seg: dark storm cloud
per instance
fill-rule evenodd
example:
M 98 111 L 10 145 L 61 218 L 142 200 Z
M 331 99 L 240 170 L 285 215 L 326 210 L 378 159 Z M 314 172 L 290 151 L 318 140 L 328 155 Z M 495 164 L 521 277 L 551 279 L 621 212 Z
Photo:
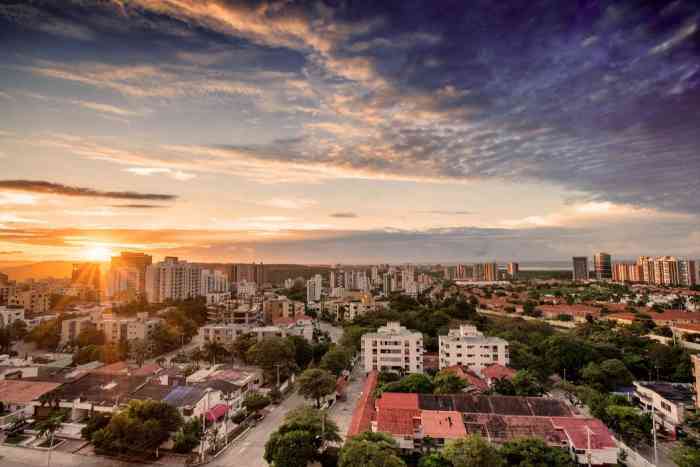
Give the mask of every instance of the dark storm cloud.
M 103 191 L 90 188 L 72 186 L 41 180 L 0 180 L 0 187 L 5 189 L 29 192 L 51 194 L 75 197 L 100 198 L 135 200 L 170 201 L 177 199 L 176 195 L 144 193 L 125 191 L 118 192 L 112 191 Z

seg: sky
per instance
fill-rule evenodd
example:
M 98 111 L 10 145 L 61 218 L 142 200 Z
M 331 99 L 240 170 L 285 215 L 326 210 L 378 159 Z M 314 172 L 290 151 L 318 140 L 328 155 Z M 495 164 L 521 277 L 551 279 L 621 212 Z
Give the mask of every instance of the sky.
M 310 263 L 506 261 L 562 260 L 605 250 L 620 259 L 648 253 L 700 257 L 700 8 L 695 1 L 512 0 L 381 1 L 67 0 L 57 1 L 0 2 L 0 261 L 98 259 L 121 250 L 140 250 L 198 261 L 250 261 Z

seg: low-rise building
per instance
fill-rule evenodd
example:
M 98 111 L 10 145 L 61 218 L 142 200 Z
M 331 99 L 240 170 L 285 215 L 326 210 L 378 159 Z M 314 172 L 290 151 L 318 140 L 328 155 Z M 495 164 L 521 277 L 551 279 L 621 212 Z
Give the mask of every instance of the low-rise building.
M 42 314 L 47 313 L 50 309 L 50 294 L 43 291 L 31 289 L 23 291 L 16 290 L 12 296 L 8 299 L 8 305 L 24 308 L 26 313 L 37 314 Z
M 472 325 L 463 325 L 458 329 L 453 329 L 445 336 L 439 336 L 439 363 L 441 369 L 457 365 L 464 366 L 479 373 L 484 367 L 495 363 L 505 366 L 509 364 L 509 355 L 508 342 L 501 338 L 485 336 Z
M 364 363 L 365 372 L 369 372 L 373 370 L 384 371 L 390 371 L 402 373 L 423 373 L 423 339 L 421 333 L 412 331 L 402 326 L 397 322 L 388 322 L 386 326 L 381 327 L 374 333 L 370 333 L 362 335 L 361 350 L 361 357 Z
M 635 396 L 639 401 L 644 410 L 652 412 L 657 426 L 675 436 L 678 427 L 684 423 L 686 416 L 686 412 L 694 405 L 693 394 L 693 388 L 691 384 L 663 382 L 639 381 L 634 381 Z
M 16 321 L 25 321 L 25 312 L 24 308 L 16 306 L 0 306 L 0 328 L 12 325 Z

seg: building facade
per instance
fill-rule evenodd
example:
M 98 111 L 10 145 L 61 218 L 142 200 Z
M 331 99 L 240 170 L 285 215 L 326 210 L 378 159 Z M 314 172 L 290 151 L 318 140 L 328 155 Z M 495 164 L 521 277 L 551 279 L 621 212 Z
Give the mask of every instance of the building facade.
M 146 298 L 151 303 L 161 303 L 170 300 L 183 300 L 196 297 L 201 295 L 201 271 L 199 267 L 193 264 L 180 260 L 176 257 L 166 257 L 164 261 L 152 265 L 147 268 L 146 279 Z
M 584 281 L 588 280 L 589 276 L 588 271 L 588 257 L 572 257 L 573 265 L 573 281 Z
M 603 280 L 612 279 L 612 267 L 611 254 L 600 252 L 594 255 L 594 269 L 597 280 Z
M 505 366 L 509 365 L 509 353 L 508 342 L 498 337 L 486 337 L 473 326 L 463 325 L 458 329 L 453 329 L 445 336 L 439 336 L 439 367 L 442 369 L 456 365 L 466 367 L 478 373 L 487 366 L 495 363 Z
M 362 335 L 361 350 L 361 357 L 364 363 L 365 372 L 375 371 L 389 371 L 401 373 L 423 373 L 423 355 L 424 351 L 422 333 L 411 331 L 396 322 L 388 322 L 386 326 L 381 327 L 374 333 L 370 333 Z

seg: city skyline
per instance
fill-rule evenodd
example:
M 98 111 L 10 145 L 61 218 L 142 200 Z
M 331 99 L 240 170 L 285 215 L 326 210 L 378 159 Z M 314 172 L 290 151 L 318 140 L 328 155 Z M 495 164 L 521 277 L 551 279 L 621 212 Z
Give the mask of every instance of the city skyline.
M 27 2 L 0 5 L 0 51 L 4 57 L 0 79 L 0 167 L 0 263 L 48 260 L 106 260 L 124 250 L 144 251 L 157 257 L 174 256 L 202 262 L 331 263 L 425 263 L 496 260 L 561 261 L 606 250 L 617 259 L 649 255 L 700 256 L 700 143 L 696 134 L 700 123 L 700 38 L 697 6 L 685 0 L 642 7 L 633 2 L 585 2 L 578 4 L 511 2 L 507 5 L 476 4 L 256 2 L 165 0 L 112 1 Z

